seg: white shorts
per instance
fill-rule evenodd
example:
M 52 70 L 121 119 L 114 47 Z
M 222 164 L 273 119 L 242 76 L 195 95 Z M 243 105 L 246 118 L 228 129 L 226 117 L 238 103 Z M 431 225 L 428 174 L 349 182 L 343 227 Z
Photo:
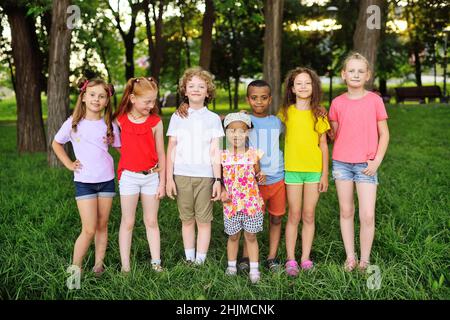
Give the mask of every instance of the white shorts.
M 124 170 L 121 175 L 119 182 L 119 189 L 120 195 L 133 195 L 141 193 L 147 195 L 156 195 L 159 184 L 159 173 L 154 173 L 146 175 L 141 173 L 137 173 L 126 170 Z

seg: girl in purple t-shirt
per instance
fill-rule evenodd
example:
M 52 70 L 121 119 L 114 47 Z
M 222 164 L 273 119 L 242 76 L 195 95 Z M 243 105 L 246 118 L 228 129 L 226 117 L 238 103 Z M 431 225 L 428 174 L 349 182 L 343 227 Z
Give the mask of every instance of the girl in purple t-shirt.
M 74 179 L 76 194 L 76 200 L 82 224 L 81 233 L 75 243 L 72 264 L 81 270 L 83 259 L 92 241 L 95 236 L 95 265 L 93 270 L 96 275 L 104 273 L 104 266 L 103 262 L 107 245 L 107 226 L 112 205 L 112 201 L 115 194 L 114 171 L 113 159 L 108 152 L 109 144 L 119 149 L 121 145 L 119 131 L 116 125 L 112 123 L 112 107 L 110 99 L 114 91 L 113 86 L 100 79 L 84 80 L 80 85 L 80 93 L 72 116 L 67 119 L 55 136 L 52 146 L 56 155 L 66 168 L 74 172 Z M 73 162 L 65 151 L 63 145 L 70 141 L 77 159 Z
M 369 265 L 369 261 L 375 230 L 375 214 L 376 194 L 378 181 L 377 170 L 381 164 L 388 146 L 389 138 L 389 132 L 386 119 L 388 118 L 382 99 L 374 93 L 367 91 L 364 86 L 371 76 L 370 67 L 367 59 L 358 53 L 351 53 L 344 62 L 341 76 L 347 85 L 347 92 L 337 97 L 333 100 L 330 108 L 329 119 L 335 135 L 335 140 L 332 157 L 333 161 L 332 175 L 335 180 L 340 209 L 340 220 L 341 232 L 347 257 L 344 266 L 347 271 L 352 271 L 357 265 L 363 272 Z M 360 240 L 361 252 L 359 266 L 357 260 L 354 244 L 354 184 L 357 190 L 360 224 Z

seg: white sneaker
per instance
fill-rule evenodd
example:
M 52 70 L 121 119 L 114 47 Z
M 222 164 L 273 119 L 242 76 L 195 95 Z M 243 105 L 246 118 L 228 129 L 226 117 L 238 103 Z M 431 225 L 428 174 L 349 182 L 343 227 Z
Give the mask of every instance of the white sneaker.
M 254 284 L 258 283 L 260 279 L 260 272 L 258 271 L 251 271 L 249 274 L 250 281 Z
M 235 267 L 229 267 L 231 266 L 227 267 L 226 272 L 225 270 L 225 274 L 229 276 L 233 276 L 237 275 L 237 268 Z

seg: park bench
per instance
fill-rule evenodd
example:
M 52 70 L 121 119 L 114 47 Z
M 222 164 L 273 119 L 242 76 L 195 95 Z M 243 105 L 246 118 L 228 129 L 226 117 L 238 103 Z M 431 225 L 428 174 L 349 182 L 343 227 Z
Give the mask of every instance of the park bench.
M 425 99 L 428 98 L 430 102 L 430 100 L 440 99 L 441 103 L 445 101 L 445 97 L 442 94 L 441 90 L 439 86 L 423 86 L 419 87 L 401 87 L 395 88 L 396 96 L 396 100 L 398 104 L 407 100 L 418 101 L 421 103 L 425 103 Z

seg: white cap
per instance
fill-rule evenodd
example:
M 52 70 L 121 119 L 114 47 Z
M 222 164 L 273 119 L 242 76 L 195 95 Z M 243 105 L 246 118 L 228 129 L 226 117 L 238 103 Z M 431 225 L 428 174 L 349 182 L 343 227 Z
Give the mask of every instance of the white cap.
M 224 125 L 225 129 L 230 123 L 237 121 L 241 121 L 245 123 L 250 129 L 251 125 L 251 119 L 249 115 L 245 113 L 241 112 L 237 112 L 239 113 L 231 113 L 226 116 L 224 120 Z

